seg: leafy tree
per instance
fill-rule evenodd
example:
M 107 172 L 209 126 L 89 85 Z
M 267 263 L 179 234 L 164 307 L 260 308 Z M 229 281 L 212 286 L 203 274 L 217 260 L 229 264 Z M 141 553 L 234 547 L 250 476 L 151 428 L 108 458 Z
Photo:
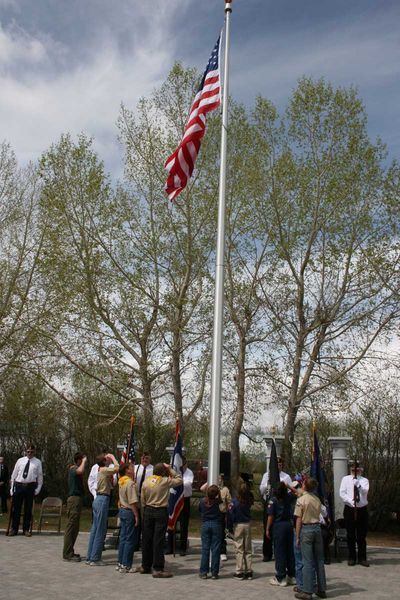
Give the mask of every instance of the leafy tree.
M 295 91 L 281 123 L 267 101 L 258 98 L 254 116 L 259 143 L 265 158 L 264 169 L 265 191 L 258 201 L 259 224 L 271 241 L 266 264 L 271 279 L 262 292 L 276 330 L 265 370 L 271 382 L 271 390 L 285 413 L 285 450 L 287 462 L 291 461 L 293 440 L 299 413 L 313 402 L 322 401 L 327 390 L 337 388 L 339 396 L 344 385 L 348 385 L 352 370 L 367 357 L 371 357 L 378 340 L 389 334 L 399 315 L 398 290 L 398 242 L 393 232 L 398 230 L 398 213 L 393 210 L 394 196 L 398 198 L 398 165 L 384 166 L 385 150 L 379 140 L 374 144 L 368 139 L 365 109 L 353 89 L 336 89 L 322 80 L 302 79 Z M 395 283 L 391 290 L 385 283 L 389 280 Z

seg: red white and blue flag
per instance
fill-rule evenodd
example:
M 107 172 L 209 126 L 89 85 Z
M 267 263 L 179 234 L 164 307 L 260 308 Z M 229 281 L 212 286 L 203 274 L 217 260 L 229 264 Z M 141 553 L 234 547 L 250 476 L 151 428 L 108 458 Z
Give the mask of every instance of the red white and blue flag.
M 130 427 L 130 431 L 127 437 L 127 440 L 123 451 L 121 456 L 120 463 L 122 464 L 127 463 L 125 462 L 135 464 L 135 447 L 134 430 L 134 426 L 135 418 L 131 416 Z
M 211 55 L 194 100 L 184 132 L 183 137 L 178 147 L 165 163 L 165 167 L 169 173 L 165 188 L 170 200 L 174 200 L 183 190 L 192 174 L 196 160 L 206 128 L 206 114 L 220 106 L 220 84 L 219 61 L 220 35 L 211 54 Z
M 175 530 L 176 524 L 184 504 L 184 488 L 183 484 L 175 488 L 171 488 L 168 506 L 168 529 L 172 531 Z M 182 465 L 183 461 L 182 456 L 182 444 L 180 424 L 179 420 L 176 421 L 176 432 L 175 445 L 171 462 L 171 466 L 178 474 L 182 474 Z

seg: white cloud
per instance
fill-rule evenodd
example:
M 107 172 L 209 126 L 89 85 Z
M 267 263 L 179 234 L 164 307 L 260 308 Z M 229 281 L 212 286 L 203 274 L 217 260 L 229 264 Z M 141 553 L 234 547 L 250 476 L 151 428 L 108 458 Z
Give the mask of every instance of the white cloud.
M 173 0 L 168 6 L 160 4 L 158 11 L 151 11 L 149 7 L 135 8 L 135 32 L 141 43 L 133 46 L 131 53 L 121 50 L 118 37 L 104 24 L 90 41 L 82 54 L 86 57 L 78 65 L 72 48 L 67 48 L 50 37 L 40 33 L 34 36 L 15 26 L 0 29 L 0 126 L 1 137 L 9 142 L 22 162 L 37 158 L 49 145 L 57 140 L 62 132 L 78 133 L 83 131 L 95 137 L 97 149 L 109 168 L 115 172 L 119 160 L 115 126 L 121 101 L 133 108 L 141 96 L 149 94 L 163 79 L 173 63 L 174 41 L 169 35 L 169 21 L 174 18 L 174 10 L 178 10 L 182 0 Z

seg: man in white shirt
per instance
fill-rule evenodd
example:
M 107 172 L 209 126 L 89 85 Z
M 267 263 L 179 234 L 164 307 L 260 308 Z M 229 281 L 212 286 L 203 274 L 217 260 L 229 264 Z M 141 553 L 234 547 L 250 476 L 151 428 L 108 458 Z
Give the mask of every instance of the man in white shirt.
M 141 461 L 135 468 L 135 474 L 136 490 L 140 502 L 141 492 L 144 481 L 147 477 L 152 476 L 154 467 L 151 463 L 151 456 L 149 452 L 143 451 L 141 457 Z M 139 522 L 137 526 L 136 543 L 134 550 L 138 551 L 140 547 L 142 530 L 141 528 L 142 524 L 142 511 L 139 511 Z
M 351 463 L 351 474 L 343 477 L 340 487 L 340 497 L 344 503 L 344 515 L 345 526 L 347 533 L 348 559 L 348 565 L 353 567 L 356 563 L 356 543 L 358 552 L 358 563 L 363 566 L 369 567 L 366 552 L 366 538 L 368 530 L 368 502 L 369 480 L 362 475 L 363 471 L 362 467 L 357 463 Z
M 13 497 L 12 528 L 8 535 L 15 536 L 18 532 L 22 506 L 24 503 L 23 529 L 24 536 L 31 537 L 31 532 L 32 510 L 34 497 L 39 494 L 43 484 L 43 474 L 41 461 L 34 456 L 35 452 L 35 446 L 31 444 L 26 449 L 26 456 L 17 460 L 11 476 L 11 486 L 10 493 Z
M 263 476 L 259 487 L 261 496 L 263 500 L 264 512 L 264 517 L 263 522 L 264 526 L 263 549 L 263 561 L 267 562 L 272 560 L 273 550 L 272 535 L 269 539 L 266 535 L 266 527 L 268 515 L 267 510 L 268 505 L 269 479 L 269 473 L 267 470 Z M 282 482 L 289 486 L 293 485 L 291 478 L 288 474 L 283 471 L 283 461 L 281 457 L 277 457 L 280 480 Z

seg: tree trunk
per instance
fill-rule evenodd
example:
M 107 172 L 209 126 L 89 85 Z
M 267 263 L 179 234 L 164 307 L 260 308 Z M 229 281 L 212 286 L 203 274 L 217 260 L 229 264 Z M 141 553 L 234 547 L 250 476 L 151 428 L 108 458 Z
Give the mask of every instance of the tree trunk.
M 239 443 L 244 417 L 245 393 L 245 370 L 246 348 L 246 341 L 245 337 L 241 337 L 240 342 L 237 366 L 236 382 L 237 392 L 237 399 L 234 423 L 231 432 L 231 480 L 234 487 L 236 487 L 240 471 L 240 448 Z

